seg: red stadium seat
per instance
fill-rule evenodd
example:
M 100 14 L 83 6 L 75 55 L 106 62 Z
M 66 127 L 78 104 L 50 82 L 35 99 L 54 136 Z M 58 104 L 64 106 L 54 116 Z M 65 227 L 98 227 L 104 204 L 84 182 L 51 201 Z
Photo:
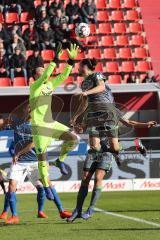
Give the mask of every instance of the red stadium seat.
M 74 81 L 74 77 L 70 76 L 63 82 L 63 84 L 61 85 L 72 84 Z
M 79 76 L 76 78 L 76 82 L 81 85 L 82 81 L 83 83 L 84 78 Z
M 137 46 L 141 46 L 145 44 L 145 40 L 144 40 L 143 36 L 139 35 L 134 35 L 133 37 L 132 35 L 131 41 L 131 45 Z
M 109 2 L 108 7 L 111 8 L 115 9 L 120 8 L 121 8 L 121 4 L 120 0 L 109 0 Z
M 25 78 L 23 77 L 15 77 L 13 82 L 13 86 L 27 86 L 27 82 Z
M 98 11 L 97 14 L 97 19 L 98 21 L 102 21 L 103 22 L 108 21 L 109 17 L 107 11 L 106 10 L 104 11 Z
M 145 48 L 135 48 L 134 55 L 135 58 L 147 58 L 148 56 L 147 52 Z
M 62 73 L 62 72 L 64 69 L 66 65 L 66 63 L 60 63 L 57 69 L 56 70 L 56 74 Z
M 22 26 L 22 35 L 27 28 L 28 28 L 28 24 L 26 24 Z
M 124 7 L 125 8 L 132 9 L 136 7 L 137 6 L 136 1 L 137 0 L 124 0 L 123 8 Z
M 95 71 L 100 72 L 104 71 L 103 70 L 103 66 L 101 62 L 99 62 L 96 66 L 96 67 Z
M 125 19 L 126 20 L 131 21 L 135 21 L 139 19 L 139 16 L 137 11 L 133 10 L 129 10 L 126 12 Z
M 4 23 L 4 18 L 2 13 L 0 13 L 0 23 Z
M 101 23 L 100 25 L 99 23 L 98 33 L 101 34 L 110 34 L 111 32 L 111 24 L 109 23 Z
M 107 48 L 105 49 L 104 50 L 104 54 L 103 55 L 105 59 L 115 59 L 116 57 L 116 53 L 115 48 Z
M 140 60 L 137 64 L 137 66 L 136 70 L 139 72 L 146 72 L 150 70 L 150 66 L 149 62 L 141 61 Z
M 140 75 L 141 82 L 145 81 L 144 80 L 147 75 L 148 74 L 140 74 Z
M 76 60 L 81 60 L 85 58 L 85 56 L 84 52 L 81 52 L 81 54 L 80 52 L 76 58 Z
M 103 36 L 101 39 L 101 46 L 109 46 L 107 47 L 112 46 L 114 45 L 114 40 L 112 36 Z
M 106 65 L 106 72 L 113 73 L 117 73 L 119 70 L 118 63 L 116 62 L 107 62 Z
M 11 79 L 7 77 L 3 77 L 1 78 L 0 79 L 0 87 L 6 87 L 11 86 Z
M 125 23 L 115 23 L 114 26 L 114 32 L 118 34 L 121 34 L 126 33 L 126 27 Z
M 89 58 L 92 58 L 101 59 L 101 54 L 100 49 L 89 49 L 88 52 L 88 54 L 87 54 Z
M 33 50 L 27 50 L 26 53 L 26 59 L 29 59 L 27 58 L 33 54 Z
M 110 75 L 108 79 L 110 85 L 111 84 L 121 84 L 122 80 L 122 77 L 119 75 Z
M 67 50 L 63 50 L 63 54 L 61 55 L 60 60 L 67 60 L 68 58 L 68 54 Z
M 90 46 L 95 45 L 97 45 L 98 40 L 97 37 L 98 36 L 90 36 L 86 38 L 86 45 Z
M 91 24 L 89 25 L 91 34 L 95 34 L 96 32 L 96 25 L 95 24 Z
M 122 35 L 118 36 L 117 35 L 116 44 L 118 46 L 128 46 L 129 44 L 128 36 Z
M 66 5 L 71 1 L 69 0 L 65 0 L 64 3 L 64 8 L 66 8 Z M 53 2 L 54 2 L 54 0 L 50 0 Z
M 10 12 L 6 14 L 5 21 L 8 25 L 9 24 L 16 22 L 19 22 L 19 17 L 18 13 L 17 13 Z
M 54 3 L 54 0 L 49 0 L 49 7 L 53 1 Z
M 126 62 L 122 62 L 122 72 L 134 72 L 134 63 L 130 61 Z
M 24 23 L 28 23 L 28 21 L 33 19 L 34 17 L 32 13 L 33 12 L 22 12 L 20 18 L 20 22 Z
M 40 5 L 41 5 L 41 0 L 35 0 L 34 3 L 35 8 Z
M 132 33 L 138 33 L 142 32 L 142 25 L 138 23 L 130 23 L 129 26 L 129 32 Z
M 81 6 L 85 1 L 86 0 L 79 0 L 79 6 Z
M 119 58 L 124 59 L 130 59 L 132 57 L 131 50 L 130 48 L 120 48 L 119 51 Z
M 69 24 L 68 27 L 71 31 L 72 30 L 75 28 L 75 25 L 73 24 Z
M 80 62 L 76 62 L 78 63 L 75 63 L 75 65 L 72 71 L 72 73 L 77 74 L 79 73 Z
M 44 68 L 48 67 L 49 63 L 44 63 Z
M 112 11 L 110 18 L 110 20 L 115 21 L 122 21 L 124 19 L 123 14 L 123 12 L 119 10 L 115 11 Z
M 49 61 L 53 60 L 54 56 L 55 55 L 53 50 L 42 50 L 41 53 L 41 55 L 44 61 Z
M 104 0 L 96 0 L 95 3 L 97 8 L 100 9 L 104 9 L 108 6 L 106 6 L 106 1 Z

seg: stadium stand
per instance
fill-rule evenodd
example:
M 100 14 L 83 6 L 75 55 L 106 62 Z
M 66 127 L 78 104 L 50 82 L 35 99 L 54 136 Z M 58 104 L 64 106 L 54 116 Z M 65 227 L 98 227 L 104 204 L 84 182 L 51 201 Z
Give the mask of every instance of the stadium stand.
M 141 11 L 138 0 L 95 0 L 97 10 L 97 24 L 90 24 L 91 34 L 88 38 L 82 41 L 87 49 L 86 54 L 87 57 L 95 57 L 99 62 L 97 69 L 109 75 L 109 83 L 122 83 L 125 78 L 125 74 L 132 73 L 137 74 L 142 81 L 143 75 L 153 70 L 145 32 L 142 19 Z M 28 27 L 28 21 L 35 18 L 36 10 L 30 12 L 22 11 L 20 16 L 16 13 L 9 12 L 5 17 L 1 12 L 0 15 L 0 21 L 6 29 L 17 24 L 19 25 L 23 34 Z M 75 82 L 73 81 L 82 82 L 77 80 L 79 61 L 86 57 L 83 51 L 79 55 L 69 82 Z M 50 60 L 52 60 L 54 56 L 54 49 L 41 49 L 41 55 L 44 60 L 46 66 Z M 61 57 L 59 66 L 57 72 L 63 71 L 64 62 L 68 57 L 66 49 Z M 21 78 L 13 81 L 13 86 L 26 86 L 26 80 L 22 80 L 21 76 L 16 76 Z M 0 86 L 12 86 L 9 78 L 5 78 L 0 81 Z M 33 53 L 33 49 L 27 49 L 26 54 L 26 60 Z M 41 5 L 41 0 L 36 0 L 34 3 L 35 8 Z M 70 23 L 69 29 L 74 32 L 74 25 Z M 79 1 L 79 7 L 83 4 L 84 1 Z M 48 1 L 48 7 L 52 2 L 54 1 Z M 65 8 L 69 1 L 65 1 Z M 116 75 L 123 73 L 124 79 L 122 79 L 122 75 Z

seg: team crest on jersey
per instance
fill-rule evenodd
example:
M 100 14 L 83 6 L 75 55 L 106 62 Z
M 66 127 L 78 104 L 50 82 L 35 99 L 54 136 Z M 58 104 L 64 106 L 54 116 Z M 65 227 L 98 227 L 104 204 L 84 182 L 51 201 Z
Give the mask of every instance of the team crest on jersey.
M 44 84 L 44 85 L 41 92 L 42 92 L 43 95 L 47 96 L 52 95 L 52 89 L 50 85 L 48 84 Z

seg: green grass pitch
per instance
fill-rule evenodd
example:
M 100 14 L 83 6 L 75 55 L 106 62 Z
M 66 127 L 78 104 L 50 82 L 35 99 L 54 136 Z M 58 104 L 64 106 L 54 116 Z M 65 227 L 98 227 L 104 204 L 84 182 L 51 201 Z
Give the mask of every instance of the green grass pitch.
M 46 201 L 45 210 L 49 217 L 48 219 L 36 219 L 36 212 L 37 207 L 36 202 L 36 195 L 32 194 L 28 195 L 18 195 L 18 210 L 21 224 L 12 226 L 6 226 L 1 220 L 0 225 L 0 239 L 3 240 L 66 240 L 156 240 L 160 239 L 160 191 L 148 191 L 144 192 L 138 191 L 140 192 L 113 192 L 103 193 L 97 205 L 97 208 L 101 209 L 125 216 L 133 217 L 130 219 L 126 219 L 116 216 L 108 215 L 103 212 L 95 212 L 94 216 L 90 220 L 86 221 L 79 219 L 71 224 L 66 223 L 66 221 L 60 219 L 57 211 L 55 205 L 51 202 Z M 65 193 L 60 195 L 65 208 L 71 210 L 74 208 L 76 199 L 76 193 Z M 155 226 L 151 224 L 147 224 L 143 222 L 138 222 L 132 219 L 136 218 L 159 224 L 159 226 Z M 2 210 L 4 196 L 0 196 L 0 206 Z M 84 209 L 86 208 L 90 198 L 90 194 L 89 193 Z

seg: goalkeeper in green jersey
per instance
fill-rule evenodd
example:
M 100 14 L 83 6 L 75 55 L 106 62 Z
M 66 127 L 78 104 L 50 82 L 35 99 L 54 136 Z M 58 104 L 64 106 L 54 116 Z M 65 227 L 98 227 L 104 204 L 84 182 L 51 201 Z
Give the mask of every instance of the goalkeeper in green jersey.
M 74 61 L 78 54 L 78 48 L 75 44 L 71 44 L 70 49 L 67 49 L 68 53 L 69 59 L 62 73 L 58 75 L 54 78 L 50 78 L 51 75 L 56 66 L 56 62 L 62 53 L 60 46 L 57 50 L 54 61 L 50 62 L 49 66 L 45 69 L 40 67 L 36 69 L 36 73 L 35 77 L 36 81 L 30 86 L 30 96 L 29 100 L 30 102 L 32 129 L 33 141 L 35 145 L 36 153 L 38 158 L 39 164 L 38 166 L 41 179 L 45 188 L 48 198 L 52 199 L 52 195 L 49 187 L 48 180 L 48 167 L 47 163 L 46 158 L 47 147 L 51 144 L 52 139 L 61 140 L 63 141 L 59 157 L 56 161 L 55 164 L 60 170 L 62 174 L 66 175 L 68 173 L 65 165 L 64 160 L 69 152 L 73 150 L 77 143 L 77 136 L 73 133 L 71 133 L 69 128 L 62 124 L 57 121 L 53 120 L 52 113 L 52 104 L 54 105 L 54 102 L 52 103 L 52 92 L 67 79 L 73 67 Z

